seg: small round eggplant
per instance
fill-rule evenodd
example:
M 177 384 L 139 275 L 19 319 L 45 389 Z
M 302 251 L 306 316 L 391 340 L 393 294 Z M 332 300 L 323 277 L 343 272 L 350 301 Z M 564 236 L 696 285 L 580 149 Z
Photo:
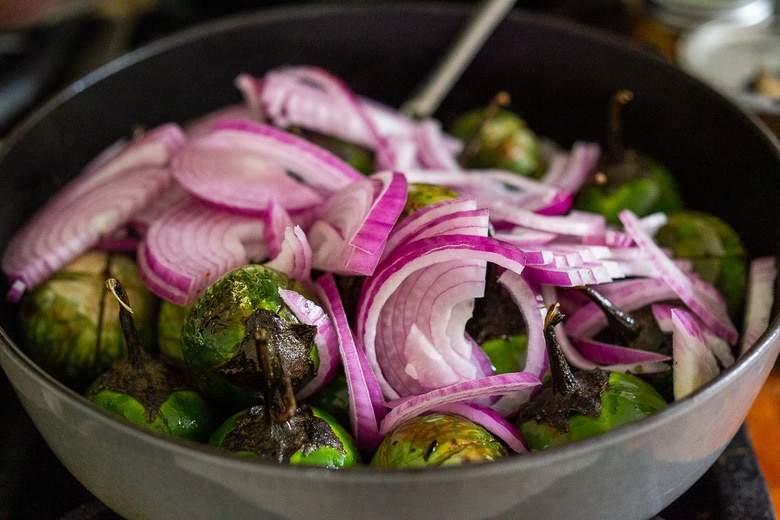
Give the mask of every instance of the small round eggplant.
M 592 437 L 645 417 L 664 408 L 667 403 L 651 385 L 631 374 L 616 372 L 607 372 L 598 368 L 586 371 L 572 372 L 564 357 L 555 335 L 555 326 L 564 319 L 556 305 L 549 308 L 545 320 L 545 337 L 550 363 L 551 379 L 521 411 L 517 421 L 518 430 L 531 450 L 541 450 Z
M 263 402 L 262 390 L 266 376 L 257 356 L 253 333 L 246 323 L 251 315 L 259 322 L 269 341 L 282 353 L 282 363 L 295 391 L 299 390 L 315 376 L 318 366 L 317 348 L 315 343 L 316 327 L 302 324 L 282 300 L 279 292 L 280 288 L 305 292 L 302 286 L 282 273 L 259 265 L 247 265 L 227 273 L 218 280 L 195 302 L 185 318 L 183 326 L 183 357 L 193 373 L 200 389 L 208 397 L 218 401 L 235 411 Z
M 85 396 L 97 405 L 124 417 L 134 423 L 158 432 L 200 442 L 205 441 L 219 423 L 220 417 L 215 408 L 200 395 L 184 363 L 179 360 L 162 355 L 152 355 L 143 348 L 135 327 L 127 294 L 121 284 L 115 279 L 108 279 L 105 284 L 120 302 L 119 316 L 127 346 L 127 356 L 114 362 L 113 367 L 101 375 L 85 392 Z
M 105 290 L 104 281 L 108 276 L 124 280 L 126 289 L 134 302 L 135 319 L 142 342 L 150 349 L 156 348 L 155 334 L 159 300 L 140 280 L 135 263 L 128 256 L 95 251 L 84 254 L 53 275 L 33 291 L 25 294 L 20 310 L 20 322 L 23 338 L 23 348 L 35 362 L 59 380 L 80 393 L 102 373 L 110 368 L 114 361 L 125 356 L 126 346 L 117 313 L 109 311 L 115 304 L 113 296 Z
M 416 417 L 405 422 L 384 438 L 369 465 L 376 467 L 420 467 L 453 466 L 492 461 L 508 456 L 508 447 L 483 427 L 459 415 L 446 413 L 433 413 Z

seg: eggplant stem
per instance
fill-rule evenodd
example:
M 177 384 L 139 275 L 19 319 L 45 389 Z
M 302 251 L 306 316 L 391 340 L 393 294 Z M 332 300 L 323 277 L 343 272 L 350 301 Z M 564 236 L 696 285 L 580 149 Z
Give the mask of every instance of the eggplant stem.
M 485 111 L 476 127 L 468 137 L 465 142 L 463 149 L 459 158 L 462 162 L 473 158 L 479 150 L 480 146 L 480 141 L 479 137 L 482 130 L 487 123 L 492 119 L 496 117 L 501 108 L 509 106 L 511 102 L 511 96 L 505 91 L 499 91 L 491 100 L 485 109 Z
M 140 368 L 144 365 L 145 359 L 145 351 L 143 347 L 132 316 L 133 311 L 126 291 L 122 284 L 116 278 L 108 278 L 105 282 L 106 287 L 114 296 L 120 304 L 119 313 L 119 317 L 120 323 L 127 347 L 127 355 L 130 362 L 134 368 Z
M 567 394 L 571 395 L 577 393 L 581 386 L 574 375 L 568 363 L 565 359 L 562 349 L 556 338 L 555 326 L 564 321 L 565 317 L 560 311 L 558 302 L 548 306 L 544 322 L 545 335 L 547 351 L 550 361 L 550 367 L 553 389 L 556 394 Z

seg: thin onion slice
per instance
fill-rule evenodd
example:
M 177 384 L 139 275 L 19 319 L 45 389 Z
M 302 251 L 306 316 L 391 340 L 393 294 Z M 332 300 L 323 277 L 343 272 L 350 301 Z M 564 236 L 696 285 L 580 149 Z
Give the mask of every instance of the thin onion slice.
M 626 231 L 656 266 L 661 276 L 689 308 L 720 337 L 732 344 L 736 344 L 739 337 L 738 331 L 731 321 L 723 298 L 704 281 L 696 281 L 681 271 L 644 230 L 639 219 L 630 210 L 624 210 L 619 213 L 619 218 L 625 227 Z
M 32 289 L 80 255 L 99 244 L 102 238 L 110 236 L 130 219 L 137 212 L 170 186 L 171 179 L 167 169 L 159 167 L 145 167 L 124 172 L 108 181 L 96 185 L 65 203 L 63 197 L 39 210 L 10 241 L 3 259 L 3 269 L 12 284 L 12 288 L 8 295 L 9 301 L 18 301 L 24 291 Z
M 286 228 L 285 233 L 285 237 L 280 247 L 280 252 L 272 259 L 265 263 L 265 266 L 276 270 L 282 272 L 290 278 L 298 281 L 305 286 L 310 282 L 313 258 L 312 251 L 305 234 L 300 226 L 295 226 Z
M 331 319 L 319 305 L 295 291 L 280 288 L 279 293 L 282 299 L 300 321 L 305 324 L 314 326 L 318 329 L 314 340 L 317 347 L 319 362 L 318 371 L 314 378 L 296 393 L 296 399 L 303 400 L 312 395 L 320 389 L 335 375 L 337 369 L 341 364 L 338 335 Z
M 269 161 L 279 165 L 292 172 L 307 184 L 328 191 L 335 191 L 356 180 L 362 179 L 363 175 L 329 151 L 289 132 L 265 124 L 240 120 L 222 120 L 215 125 L 215 132 L 229 132 L 242 137 L 243 142 Z
M 602 342 L 587 338 L 572 338 L 572 342 L 587 359 L 601 365 L 624 364 L 634 364 L 650 362 L 663 362 L 672 359 L 668 356 L 655 352 L 631 348 L 619 345 Z
M 218 210 L 194 198 L 186 199 L 172 207 L 151 225 L 138 250 L 139 271 L 143 281 L 158 295 L 180 305 L 186 305 L 194 300 L 212 283 L 229 271 L 253 261 L 257 262 L 266 259 L 267 255 L 264 240 L 264 219 L 257 217 L 234 214 Z
M 379 433 L 379 421 L 383 419 L 387 413 L 380 388 L 373 372 L 368 364 L 363 351 L 358 345 L 348 322 L 335 280 L 329 272 L 316 279 L 315 283 L 324 308 L 333 321 L 339 344 L 339 350 L 347 381 L 350 406 L 349 405 L 350 420 L 354 437 L 360 448 L 372 453 L 381 442 L 382 438 Z
M 678 400 L 693 392 L 717 376 L 720 372 L 714 355 L 707 346 L 706 341 L 697 321 L 691 313 L 681 309 L 672 309 L 673 351 L 673 391 L 675 400 Z
M 518 249 L 488 237 L 465 235 L 440 235 L 417 240 L 399 246 L 378 267 L 373 276 L 367 278 L 363 286 L 357 310 L 356 331 L 365 348 L 368 359 L 386 396 L 392 398 L 411 393 L 413 389 L 438 386 L 442 378 L 463 378 L 469 365 L 475 376 L 481 367 L 472 357 L 472 344 L 464 335 L 465 323 L 471 315 L 473 298 L 483 295 L 486 261 L 520 273 L 524 267 L 524 256 Z M 394 320 L 393 315 L 396 310 L 407 320 Z M 437 285 L 435 289 L 429 289 L 434 281 Z M 451 370 L 453 375 L 445 376 Z
M 470 402 L 458 402 L 443 405 L 436 407 L 435 411 L 440 412 L 456 414 L 461 416 L 481 426 L 503 441 L 510 449 L 517 453 L 523 454 L 529 452 L 527 445 L 519 433 L 516 427 L 501 415 L 497 413 L 492 409 Z
M 371 275 L 379 261 L 390 232 L 405 204 L 408 184 L 402 174 L 389 171 L 384 171 L 352 183 L 330 197 L 318 210 L 317 218 L 307 233 L 313 252 L 313 264 L 315 268 L 339 274 L 354 275 Z
M 744 319 L 744 329 L 740 346 L 740 353 L 744 354 L 766 330 L 768 326 L 774 301 L 774 288 L 777 275 L 777 259 L 773 257 L 761 257 L 753 260 L 750 265 L 748 277 Z
M 380 435 L 387 435 L 399 425 L 409 419 L 436 408 L 447 404 L 467 401 L 510 393 L 524 392 L 527 401 L 534 389 L 541 385 L 541 381 L 535 376 L 526 372 L 511 373 L 496 375 L 458 383 L 435 389 L 423 394 L 405 397 L 386 403 L 392 409 L 380 423 Z
M 226 130 L 216 130 L 191 140 L 181 148 L 171 161 L 171 171 L 174 178 L 192 194 L 218 207 L 237 212 L 256 215 L 262 214 L 271 200 L 290 210 L 306 208 L 322 202 L 322 197 L 317 191 L 288 175 L 284 165 L 277 162 L 258 146 L 258 140 L 252 133 Z

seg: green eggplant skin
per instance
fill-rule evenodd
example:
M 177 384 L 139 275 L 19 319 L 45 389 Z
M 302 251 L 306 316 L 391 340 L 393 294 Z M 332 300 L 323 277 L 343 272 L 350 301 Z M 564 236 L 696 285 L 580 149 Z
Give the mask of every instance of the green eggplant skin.
M 693 210 L 683 210 L 669 213 L 667 223 L 659 229 L 655 236 L 656 242 L 662 247 L 671 249 L 676 257 L 691 260 L 695 271 L 704 280 L 716 287 L 726 300 L 730 316 L 736 320 L 741 319 L 746 290 L 748 265 L 746 248 L 736 231 L 728 224 L 720 218 L 710 214 Z
M 399 221 L 426 206 L 442 201 L 455 199 L 459 197 L 459 194 L 453 190 L 445 186 L 422 183 L 409 183 L 406 203 L 399 217 Z
M 667 403 L 659 393 L 649 384 L 643 380 L 630 374 L 612 371 L 609 375 L 609 386 L 601 396 L 602 410 L 598 418 L 593 418 L 577 413 L 570 415 L 568 420 L 570 427 L 568 432 L 559 431 L 549 424 L 538 422 L 534 419 L 528 419 L 518 425 L 519 432 L 531 450 L 538 451 L 593 437 L 650 415 L 666 407 Z
M 84 254 L 56 273 L 31 292 L 25 294 L 20 307 L 20 323 L 23 339 L 23 348 L 30 358 L 61 382 L 78 392 L 83 392 L 100 374 L 109 369 L 114 361 L 126 355 L 126 345 L 115 309 L 116 303 L 112 295 L 106 292 L 104 282 L 107 277 L 121 278 L 134 303 L 134 318 L 142 341 L 153 351 L 156 345 L 156 323 L 160 301 L 141 281 L 134 261 L 129 256 L 96 251 Z
M 626 208 L 639 216 L 645 216 L 653 213 L 677 211 L 683 207 L 682 198 L 673 176 L 664 166 L 644 155 L 635 155 L 634 159 L 638 165 L 637 170 L 643 173 L 639 176 L 624 178 L 617 174 L 618 180 L 606 184 L 588 183 L 579 190 L 575 198 L 575 208 L 582 210 L 602 214 L 610 225 L 620 225 L 619 212 Z
M 361 465 L 361 454 L 351 434 L 327 412 L 316 407 L 304 405 L 299 407 L 293 418 L 282 424 L 274 425 L 269 429 L 260 405 L 235 413 L 213 432 L 208 442 L 213 446 L 228 450 L 237 455 L 258 458 L 297 465 L 313 466 L 337 469 Z M 285 435 L 294 430 L 306 431 L 303 438 L 298 437 L 291 441 Z M 269 448 L 268 442 L 274 444 Z M 238 437 L 233 435 L 239 431 Z
M 492 461 L 509 456 L 508 447 L 483 427 L 459 415 L 446 413 L 433 413 L 416 417 L 405 422 L 384 438 L 371 460 L 370 465 L 374 467 L 397 468 L 414 468 L 444 466 L 457 466 Z
M 456 120 L 451 129 L 452 134 L 464 140 L 467 144 L 461 159 L 464 167 L 478 169 L 498 168 L 533 178 L 540 178 L 544 172 L 546 167 L 538 137 L 517 114 L 505 108 L 497 109 L 493 115 L 488 115 L 488 109 L 481 108 L 467 112 Z M 476 143 L 475 149 L 471 151 L 469 143 Z
M 135 424 L 164 434 L 199 442 L 206 442 L 215 429 L 219 424 L 220 420 L 212 405 L 205 400 L 199 393 L 193 390 L 181 390 L 173 392 L 168 396 L 150 420 L 149 413 L 141 403 L 129 394 L 102 388 L 96 388 L 87 390 L 86 397 L 98 406 L 121 416 Z
M 305 294 L 305 290 L 299 283 L 280 272 L 258 265 L 247 265 L 234 270 L 223 276 L 207 289 L 188 311 L 182 327 L 182 354 L 202 392 L 207 398 L 223 403 L 237 411 L 262 401 L 261 386 L 256 380 L 249 380 L 255 366 L 246 360 L 255 354 L 243 352 L 241 347 L 247 333 L 245 323 L 248 317 L 259 308 L 276 314 L 289 324 L 300 325 L 299 321 L 283 301 L 279 293 L 279 288 L 290 289 Z M 296 391 L 303 387 L 316 373 L 318 362 L 316 347 L 312 339 L 311 344 L 303 351 L 290 352 L 290 357 L 297 356 L 297 360 L 311 365 L 299 371 L 287 370 Z

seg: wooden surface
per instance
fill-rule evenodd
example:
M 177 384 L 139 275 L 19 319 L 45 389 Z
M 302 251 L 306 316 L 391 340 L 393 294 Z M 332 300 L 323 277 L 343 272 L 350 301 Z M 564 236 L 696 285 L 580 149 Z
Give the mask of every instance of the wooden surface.
M 780 444 L 778 437 L 780 433 L 780 371 L 777 370 L 771 374 L 750 411 L 747 418 L 747 425 L 757 458 L 768 485 L 776 516 L 780 517 Z

